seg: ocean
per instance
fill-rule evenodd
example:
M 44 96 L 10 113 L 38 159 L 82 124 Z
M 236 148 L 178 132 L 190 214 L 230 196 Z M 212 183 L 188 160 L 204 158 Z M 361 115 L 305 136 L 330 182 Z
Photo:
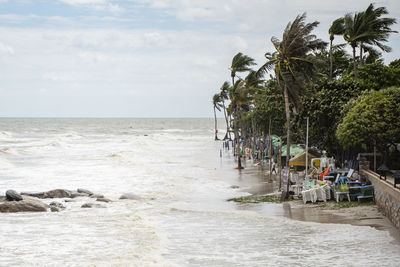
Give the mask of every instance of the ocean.
M 58 188 L 73 190 L 84 188 L 100 194 L 112 200 L 105 208 L 82 209 L 81 205 L 95 199 L 79 198 L 72 202 L 63 203 L 67 208 L 60 212 L 34 213 L 0 213 L 0 266 L 246 266 L 396 266 L 400 261 L 400 246 L 387 231 L 378 230 L 372 227 L 343 224 L 307 222 L 289 219 L 286 215 L 284 205 L 271 203 L 246 204 L 227 202 L 229 198 L 248 195 L 254 187 L 267 185 L 265 173 L 248 161 L 245 170 L 240 172 L 234 169 L 235 165 L 231 151 L 222 150 L 222 142 L 214 140 L 214 119 L 91 119 L 1 118 L 0 123 L 0 195 L 8 189 L 19 191 L 46 191 Z M 140 200 L 119 200 L 123 193 L 134 193 Z

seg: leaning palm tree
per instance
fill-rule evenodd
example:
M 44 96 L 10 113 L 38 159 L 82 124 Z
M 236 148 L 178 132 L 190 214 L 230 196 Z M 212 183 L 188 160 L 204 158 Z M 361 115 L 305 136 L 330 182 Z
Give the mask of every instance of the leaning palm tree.
M 225 81 L 221 87 L 220 90 L 220 94 L 222 106 L 226 123 L 226 127 L 227 127 L 225 136 L 223 139 L 223 140 L 227 140 L 227 139 L 231 140 L 230 129 L 229 124 L 229 120 L 228 115 L 226 110 L 225 101 L 229 99 L 228 94 L 228 93 L 230 86 L 229 82 Z
M 329 29 L 330 41 L 329 57 L 330 59 L 330 67 L 329 80 L 332 80 L 333 72 L 333 42 L 335 35 L 343 35 L 344 33 L 344 18 L 339 18 L 334 21 Z
M 251 70 L 251 68 L 249 67 L 256 65 L 253 58 L 250 57 L 239 52 L 240 53 L 236 54 L 232 60 L 232 63 L 230 68 L 232 81 L 232 85 L 236 84 L 235 83 L 236 72 L 246 72 Z
M 314 50 L 323 48 L 326 44 L 319 39 L 314 35 L 310 33 L 320 22 L 305 23 L 306 15 L 305 13 L 298 15 L 293 22 L 289 22 L 285 29 L 281 40 L 275 37 L 270 38 L 276 50 L 274 53 L 266 53 L 267 62 L 257 71 L 261 74 L 269 71 L 273 69 L 280 87 L 283 92 L 285 107 L 287 130 L 287 147 L 286 166 L 289 166 L 290 156 L 290 123 L 291 111 L 290 104 L 294 108 L 300 105 L 300 89 L 304 86 L 303 80 L 313 68 L 313 64 L 305 58 Z M 287 192 L 289 191 L 287 187 Z
M 239 53 L 234 56 L 232 60 L 232 63 L 230 68 L 232 81 L 232 88 L 233 92 L 236 92 L 240 86 L 235 83 L 236 72 L 246 72 L 251 70 L 250 66 L 256 65 L 253 58 L 250 57 L 239 52 Z M 237 119 L 239 119 L 234 117 L 234 121 L 233 125 L 234 129 L 235 147 L 236 151 L 238 152 L 239 150 L 240 145 L 239 141 L 239 133 L 238 129 L 239 125 Z M 241 163 L 240 156 L 239 152 L 238 155 L 238 168 L 240 169 L 242 168 Z M 232 101 L 233 101 L 231 97 L 230 95 L 231 102 Z
M 343 35 L 344 40 L 352 47 L 353 63 L 354 76 L 356 83 L 358 80 L 358 63 L 356 59 L 356 49 L 361 40 L 369 38 L 373 34 L 366 29 L 368 29 L 364 23 L 363 18 L 363 12 L 353 14 L 346 14 L 344 18 L 344 23 L 345 31 Z
M 381 18 L 382 15 L 387 15 L 388 13 L 387 8 L 383 7 L 374 8 L 374 4 L 370 4 L 367 9 L 363 13 L 363 24 L 366 29 L 365 30 L 370 33 L 366 37 L 361 38 L 359 48 L 360 46 L 360 65 L 363 65 L 363 51 L 367 51 L 372 49 L 374 49 L 365 45 L 376 46 L 384 52 L 390 52 L 391 48 L 383 43 L 388 41 L 390 33 L 397 33 L 397 31 L 392 31 L 391 26 L 396 23 L 396 19 L 392 18 Z
M 362 65 L 362 51 L 366 49 L 365 43 L 366 44 L 377 46 L 384 52 L 390 52 L 391 48 L 383 44 L 383 42 L 387 42 L 390 33 L 396 33 L 390 27 L 397 21 L 392 18 L 379 18 L 383 15 L 388 14 L 386 8 L 382 7 L 374 9 L 373 3 L 372 5 L 371 3 L 365 11 L 356 13 L 354 15 L 350 14 L 346 14 L 344 18 L 344 25 L 345 31 L 343 35 L 344 39 L 349 43 L 352 48 L 353 54 L 353 64 L 355 81 L 358 81 L 358 63 L 356 59 L 356 48 L 360 45 L 360 62 Z
M 219 140 L 218 135 L 217 125 L 216 110 L 221 111 L 220 108 L 221 97 L 220 94 L 215 94 L 213 97 L 212 103 L 213 103 L 214 116 L 215 126 L 215 140 Z
M 252 104 L 254 92 L 261 87 L 262 80 L 258 76 L 255 71 L 250 71 L 247 77 L 243 80 L 238 80 L 233 86 L 228 89 L 229 97 L 231 101 L 228 107 L 228 113 L 233 116 L 233 126 L 236 143 L 235 150 L 238 156 L 238 169 L 243 169 L 241 162 L 240 150 L 239 139 L 239 129 L 241 128 L 243 132 L 243 127 L 240 127 L 244 116 L 244 113 L 250 111 Z

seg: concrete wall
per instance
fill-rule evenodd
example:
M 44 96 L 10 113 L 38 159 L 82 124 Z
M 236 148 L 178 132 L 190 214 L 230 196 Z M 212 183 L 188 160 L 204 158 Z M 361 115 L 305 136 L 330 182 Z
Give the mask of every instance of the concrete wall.
M 393 187 L 393 184 L 387 182 L 379 179 L 379 175 L 370 170 L 364 169 L 360 167 L 361 175 L 365 175 L 369 180 L 373 184 L 375 192 L 375 201 L 377 205 L 384 215 L 390 219 L 392 223 L 396 226 L 396 228 L 400 229 L 400 189 Z

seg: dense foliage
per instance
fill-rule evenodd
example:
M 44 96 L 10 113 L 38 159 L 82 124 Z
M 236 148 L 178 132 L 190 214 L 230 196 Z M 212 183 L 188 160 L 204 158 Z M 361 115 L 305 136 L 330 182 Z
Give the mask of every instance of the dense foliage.
M 251 68 L 256 65 L 252 58 L 241 53 L 236 54 L 229 69 L 232 84 L 225 82 L 220 92 L 221 97 L 215 97 L 213 104 L 216 109 L 224 112 L 228 132 L 233 132 L 237 141 L 242 138 L 255 140 L 267 136 L 270 132 L 281 137 L 285 144 L 292 142 L 300 144 L 305 144 L 305 124 L 307 116 L 310 122 L 309 133 L 309 144 L 321 150 L 326 150 L 328 154 L 342 161 L 361 152 L 370 152 L 375 144 L 388 160 L 393 162 L 400 153 L 397 149 L 400 133 L 400 99 L 399 95 L 400 81 L 400 58 L 387 65 L 383 64 L 382 52 L 390 52 L 391 48 L 385 44 L 393 31 L 390 27 L 397 21 L 393 18 L 383 17 L 389 13 L 385 7 L 376 7 L 371 3 L 364 11 L 347 14 L 333 22 L 328 32 L 329 44 L 317 38 L 312 32 L 317 26 L 319 22 L 306 23 L 306 17 L 303 13 L 287 24 L 280 39 L 274 37 L 270 38 L 275 50 L 264 53 L 267 61 L 256 71 Z M 334 38 L 340 34 L 352 49 L 352 56 L 348 55 L 344 49 L 346 44 L 334 44 Z M 248 74 L 244 80 L 237 76 L 239 72 Z M 236 149 L 239 150 L 239 142 L 236 142 Z
M 356 104 L 351 107 L 341 123 L 337 127 L 336 135 L 340 143 L 344 148 L 348 148 L 365 143 L 375 144 L 377 148 L 386 158 L 390 147 L 396 147 L 400 140 L 400 87 L 393 87 L 377 91 L 366 91 L 354 101 L 350 102 L 349 105 Z

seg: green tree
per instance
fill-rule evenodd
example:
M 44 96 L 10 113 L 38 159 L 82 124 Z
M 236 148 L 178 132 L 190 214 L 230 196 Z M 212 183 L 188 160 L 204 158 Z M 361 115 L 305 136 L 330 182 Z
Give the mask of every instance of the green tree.
M 350 148 L 362 144 L 375 144 L 379 152 L 382 153 L 384 159 L 387 158 L 389 147 L 397 145 L 400 141 L 400 88 L 396 87 L 392 87 L 378 91 L 367 91 L 356 99 L 349 102 L 347 109 L 349 111 L 337 128 L 336 135 L 340 143 L 346 148 Z
M 268 80 L 265 85 L 257 90 L 254 95 L 254 107 L 251 112 L 250 117 L 253 121 L 257 129 L 262 132 L 267 133 L 269 128 L 269 118 L 271 118 L 273 126 L 272 129 L 273 133 L 279 136 L 283 136 L 285 131 L 285 106 L 282 100 L 282 92 L 275 78 L 271 78 L 273 79 Z
M 358 96 L 362 91 L 359 85 L 353 82 L 353 80 L 346 81 L 340 80 L 334 80 L 330 82 L 326 81 L 315 86 L 315 93 L 310 95 L 304 95 L 302 99 L 303 105 L 299 113 L 294 119 L 294 131 L 301 134 L 297 138 L 298 142 L 304 142 L 304 123 L 307 117 L 309 117 L 309 143 L 312 145 L 317 147 L 322 150 L 326 150 L 330 155 L 334 155 L 336 159 L 340 159 L 342 155 L 343 149 L 339 143 L 334 133 L 335 133 L 338 125 L 342 120 L 344 115 L 342 111 L 343 107 L 352 99 Z
M 359 78 L 360 86 L 366 89 L 380 90 L 380 89 L 389 87 L 394 86 L 400 86 L 400 68 L 393 67 L 387 66 L 380 62 L 369 64 L 363 66 L 359 68 Z

